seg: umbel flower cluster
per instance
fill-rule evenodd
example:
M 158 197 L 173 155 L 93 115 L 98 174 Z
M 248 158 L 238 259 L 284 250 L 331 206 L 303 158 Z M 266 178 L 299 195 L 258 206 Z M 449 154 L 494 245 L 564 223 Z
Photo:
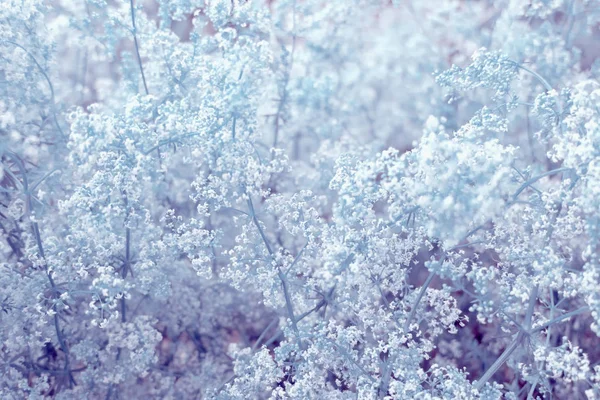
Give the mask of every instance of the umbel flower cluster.
M 0 5 L 0 399 L 362 399 L 600 399 L 600 0 L 1 0 Z

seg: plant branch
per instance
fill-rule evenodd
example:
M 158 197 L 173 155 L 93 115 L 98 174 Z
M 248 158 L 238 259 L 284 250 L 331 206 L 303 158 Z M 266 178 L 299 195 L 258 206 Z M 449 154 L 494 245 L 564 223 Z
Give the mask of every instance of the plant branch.
M 52 273 L 49 269 L 45 258 L 45 254 L 38 223 L 32 215 L 32 209 L 33 205 L 31 192 L 25 168 L 19 157 L 15 154 L 11 152 L 5 152 L 10 157 L 20 170 L 22 177 L 22 189 L 26 199 L 26 210 L 30 223 L 31 228 L 35 239 L 39 255 L 51 287 L 54 299 L 60 296 L 59 291 L 52 277 Z M 57 338 L 60 348 L 65 356 L 64 371 L 69 380 L 69 385 L 71 388 L 76 384 L 70 366 L 70 359 L 68 346 L 66 344 L 60 324 L 59 311 L 55 303 L 53 306 L 54 312 L 54 326 Z
M 561 322 L 570 318 L 577 315 L 585 313 L 590 311 L 590 309 L 587 305 L 562 315 L 554 318 L 538 327 L 532 329 L 529 333 L 532 334 L 540 332 L 545 329 L 557 323 Z
M 146 95 L 150 95 L 148 89 L 145 76 L 142 62 L 139 50 L 139 47 L 137 37 L 137 31 L 135 19 L 135 9 L 133 0 L 130 0 L 131 17 L 133 30 L 132 31 L 134 42 L 135 49 L 138 62 L 143 83 Z
M 562 167 L 549 171 L 545 172 L 532 178 L 531 178 L 520 186 L 513 196 L 512 204 L 517 200 L 518 196 L 528 187 L 539 180 L 547 176 L 548 176 L 564 172 L 573 171 L 573 168 Z
M 427 289 L 436 275 L 434 271 L 431 271 L 425 282 L 423 284 L 420 290 L 417 298 L 408 316 L 404 325 L 404 332 L 406 333 L 410 330 L 410 325 L 415 315 L 420 302 L 424 296 Z
M 508 359 L 515 350 L 520 346 L 521 342 L 525 335 L 522 331 L 519 331 L 515 338 L 511 343 L 504 351 L 500 356 L 490 367 L 478 381 L 475 385 L 476 390 L 481 390 L 485 385 L 488 381 L 496 372 Z
M 278 276 L 282 284 L 288 316 L 291 322 L 291 325 L 297 340 L 299 347 L 301 347 L 300 334 L 297 324 L 297 320 L 294 313 L 293 304 L 288 283 L 287 278 L 280 268 L 280 266 L 277 266 L 278 272 Z M 261 237 L 266 247 L 269 254 L 272 258 L 274 254 L 271 246 L 256 216 L 256 215 L 254 206 L 249 194 L 248 196 L 247 203 L 249 209 L 249 213 L 254 224 L 258 230 Z
M 51 94 L 51 107 L 53 116 L 53 120 L 56 127 L 58 130 L 64 139 L 66 136 L 63 131 L 58 122 L 56 108 L 55 94 L 53 86 L 48 76 L 45 71 L 34 56 L 25 48 L 19 44 L 15 42 L 9 41 L 5 41 L 24 51 L 33 61 L 42 75 L 45 79 L 49 87 Z

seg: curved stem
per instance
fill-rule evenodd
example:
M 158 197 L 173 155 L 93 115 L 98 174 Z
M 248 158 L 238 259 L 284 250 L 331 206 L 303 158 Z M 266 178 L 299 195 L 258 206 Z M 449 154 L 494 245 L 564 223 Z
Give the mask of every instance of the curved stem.
M 554 90 L 552 86 L 550 85 L 548 81 L 536 72 L 518 63 L 513 61 L 514 65 L 518 68 L 529 73 L 537 79 L 548 92 Z M 559 119 L 563 112 L 563 110 L 562 106 L 558 100 L 556 103 L 556 106 Z
M 529 73 L 535 77 L 544 87 L 547 91 L 552 91 L 553 89 L 554 88 L 550 85 L 548 81 L 536 72 L 514 61 L 514 65 L 518 68 Z
M 574 169 L 565 167 L 561 167 L 550 171 L 545 172 L 532 178 L 531 178 L 520 186 L 513 196 L 513 204 L 520 194 L 528 187 L 539 180 L 547 176 L 548 176 L 564 172 L 572 171 Z
M 33 61 L 35 65 L 36 65 L 40 72 L 47 82 L 51 93 L 51 107 L 53 116 L 53 120 L 55 125 L 57 129 L 64 139 L 65 135 L 60 126 L 58 122 L 56 110 L 55 94 L 53 86 L 48 76 L 45 71 L 34 56 L 25 48 L 19 44 L 15 42 L 9 41 L 5 41 L 24 51 Z

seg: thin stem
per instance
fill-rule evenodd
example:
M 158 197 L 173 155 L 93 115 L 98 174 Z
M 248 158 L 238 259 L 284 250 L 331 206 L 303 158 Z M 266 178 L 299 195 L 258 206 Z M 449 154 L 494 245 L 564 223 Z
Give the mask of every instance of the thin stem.
M 262 340 L 263 340 L 267 333 L 271 328 L 277 324 L 278 320 L 276 317 L 265 329 L 264 329 L 253 345 L 251 349 L 252 352 L 255 352 L 258 347 L 258 346 Z
M 161 141 L 156 145 L 147 150 L 142 150 L 142 154 L 147 155 L 148 155 L 153 152 L 160 149 L 161 146 L 171 144 L 183 139 L 194 137 L 199 135 L 199 133 L 187 133 L 189 134 L 181 135 L 178 137 L 167 139 Z
M 279 338 L 282 334 L 283 333 L 281 329 L 279 329 L 275 334 L 264 343 L 264 346 L 267 347 L 269 346 Z
M 548 81 L 536 72 L 516 62 L 512 63 L 518 68 L 529 73 L 537 79 L 548 92 L 554 90 L 552 86 L 550 85 Z M 556 112 L 557 111 L 559 117 L 559 119 L 563 112 L 562 106 L 559 101 L 556 102 L 557 108 Z
M 460 245 L 455 246 L 447 250 L 447 252 L 451 252 L 462 248 L 467 247 L 478 244 L 484 243 L 486 242 L 482 240 L 479 240 L 475 241 L 467 243 Z
M 309 310 L 303 313 L 297 317 L 297 322 L 299 322 L 305 318 L 309 315 L 319 310 L 328 303 L 324 300 L 321 300 L 316 306 Z
M 475 385 L 476 390 L 481 390 L 487 382 L 497 371 L 508 359 L 513 352 L 518 348 L 525 334 L 520 330 L 515 338 L 512 342 L 504 351 L 500 356 L 490 367 L 478 381 Z
M 545 172 L 530 179 L 521 185 L 518 189 L 513 196 L 513 204 L 520 194 L 528 187 L 539 180 L 547 176 L 548 176 L 564 172 L 572 171 L 572 168 L 562 167 L 549 171 Z
M 282 284 L 288 315 L 291 321 L 292 328 L 296 336 L 299 346 L 300 344 L 300 334 L 299 330 L 297 326 L 297 321 L 294 312 L 293 308 L 293 304 L 289 290 L 287 279 L 281 271 L 279 271 L 278 276 L 280 279 Z
M 5 41 L 19 48 L 25 52 L 33 61 L 47 82 L 51 93 L 51 107 L 53 116 L 53 120 L 58 131 L 59 131 L 63 138 L 66 137 L 59 124 L 57 118 L 55 96 L 55 94 L 53 86 L 48 76 L 42 67 L 38 62 L 34 56 L 26 49 L 22 46 L 17 43 L 10 41 Z
M 126 263 L 129 264 L 130 260 L 130 250 L 131 236 L 131 232 L 129 227 L 127 227 L 126 230 Z
M 410 325 L 416 313 L 417 308 L 425 293 L 429 285 L 430 285 L 436 274 L 432 270 L 424 283 L 421 288 L 417 298 L 410 312 L 404 325 L 404 331 L 407 332 L 409 331 Z
M 131 241 L 131 231 L 129 227 L 126 227 L 125 233 L 126 238 L 125 249 L 125 258 L 124 263 L 121 270 L 121 276 L 124 280 L 127 276 L 127 275 L 131 270 L 131 259 L 130 255 Z M 123 296 L 120 300 L 121 316 L 121 320 L 124 324 L 126 321 L 126 302 L 125 295 L 123 292 Z M 125 195 L 125 202 L 126 208 L 128 205 L 127 198 Z M 127 210 L 127 220 L 130 213 Z M 127 221 L 124 222 L 127 223 Z
M 297 320 L 294 313 L 292 300 L 286 276 L 284 275 L 279 266 L 277 266 L 278 272 L 278 276 L 282 284 L 288 316 L 291 321 L 291 325 L 295 335 L 299 347 L 301 347 L 300 334 L 297 325 Z M 274 253 L 270 244 L 256 216 L 254 206 L 249 194 L 247 202 L 250 215 L 254 224 L 258 230 L 270 256 L 272 257 Z
M 375 378 L 364 369 L 348 352 L 334 341 L 330 339 L 326 339 L 326 341 L 337 348 L 339 353 L 342 355 L 356 366 L 365 377 L 369 379 L 372 383 L 376 382 Z
M 531 329 L 531 325 L 532 319 L 533 314 L 538 295 L 538 285 L 536 285 L 532 290 L 530 296 L 528 309 L 525 318 L 524 325 L 528 328 L 526 329 Z
M 555 324 L 568 319 L 574 316 L 591 311 L 588 306 L 585 306 L 580 308 L 552 319 L 549 321 L 538 327 L 534 328 L 530 331 L 530 334 L 538 333 L 547 328 Z
M 514 61 L 514 65 L 518 68 L 523 70 L 529 73 L 535 77 L 544 87 L 547 91 L 552 91 L 553 87 L 550 85 L 548 81 L 536 72 Z
M 126 302 L 124 296 L 120 299 L 121 317 L 121 322 L 124 323 L 126 322 Z
M 296 45 L 296 37 L 295 30 L 296 20 L 296 16 L 295 9 L 296 3 L 294 0 L 292 11 L 292 48 L 290 54 L 290 61 L 285 71 L 284 79 L 282 87 L 282 91 L 281 96 L 275 116 L 275 127 L 274 132 L 273 143 L 272 147 L 276 148 L 278 144 L 279 133 L 280 127 L 280 121 L 282 111 L 283 113 L 283 108 L 287 100 L 288 94 L 287 86 L 288 86 L 292 68 L 294 61 L 294 56 Z
M 26 210 L 31 222 L 31 227 L 36 243 L 39 255 L 43 264 L 43 268 L 46 273 L 48 279 L 55 299 L 59 297 L 59 291 L 49 270 L 46 262 L 44 249 L 38 223 L 33 219 L 31 214 L 33 205 L 31 191 L 29 188 L 29 184 L 24 165 L 16 154 L 8 151 L 4 153 L 13 160 L 21 173 L 23 181 L 22 184 L 22 189 L 26 199 Z M 60 348 L 65 356 L 64 370 L 69 379 L 69 385 L 71 388 L 76 384 L 70 366 L 69 350 L 64 338 L 60 324 L 59 311 L 54 303 L 53 307 L 54 311 L 54 325 L 57 338 Z
M 568 19 L 569 19 L 565 36 L 565 40 L 566 48 L 570 48 L 571 44 L 571 33 L 574 26 L 575 19 L 575 15 L 573 11 L 575 0 L 570 1 L 569 11 L 569 15 Z
M 149 93 L 146 81 L 142 62 L 139 50 L 139 47 L 137 37 L 137 30 L 135 20 L 135 9 L 134 5 L 133 0 L 130 0 L 131 17 L 133 29 L 132 31 L 137 58 L 144 87 L 146 95 L 150 94 Z
M 536 377 L 534 381 L 531 385 L 531 387 L 529 391 L 527 396 L 527 400 L 533 399 L 533 394 L 537 385 L 539 378 L 540 377 Z
M 233 117 L 232 130 L 232 140 L 235 141 L 236 139 L 236 129 L 237 117 Z
M 47 173 L 37 182 L 32 186 L 30 190 L 33 191 L 50 176 L 56 172 L 61 170 L 57 168 Z
M 268 252 L 271 256 L 273 255 L 273 251 L 269 242 L 266 237 L 261 225 L 256 217 L 255 211 L 252 200 L 251 199 L 249 194 L 248 196 L 247 204 L 248 206 L 250 215 L 254 224 L 258 230 L 261 237 L 266 247 Z
M 148 155 L 157 150 L 160 149 L 161 146 L 170 144 L 175 143 L 181 140 L 195 137 L 201 134 L 197 132 L 191 132 L 171 138 L 167 139 L 161 141 L 156 145 L 147 150 L 141 150 L 143 155 Z M 228 119 L 223 123 L 218 125 L 212 130 L 206 134 L 211 134 L 218 131 L 226 125 L 229 121 Z
M 513 341 L 504 351 L 500 356 L 476 383 L 475 388 L 480 391 L 487 382 L 508 359 L 511 355 L 520 345 L 522 341 L 530 333 L 520 330 Z M 531 325 L 531 321 L 538 294 L 538 286 L 536 285 L 532 290 L 529 299 L 529 303 L 525 320 L 524 325 L 530 329 Z
M 301 257 L 304 251 L 308 245 L 308 241 L 298 253 L 288 268 L 285 273 L 286 276 L 297 263 Z
M 122 267 L 121 268 L 121 276 L 124 280 L 127 276 L 128 272 L 131 268 L 131 250 L 130 252 L 131 244 L 131 232 L 130 228 L 126 226 L 125 233 L 126 238 L 125 247 L 125 259 Z M 124 323 L 127 321 L 126 314 L 127 309 L 126 304 L 125 293 L 123 293 L 121 298 L 119 302 L 120 308 L 121 318 L 121 322 Z M 129 212 L 128 199 L 126 193 L 123 194 L 126 210 L 125 225 L 127 224 L 129 217 Z M 105 398 L 106 400 L 110 399 L 115 388 L 115 384 L 111 383 L 108 390 Z M 116 359 L 117 363 L 121 358 L 122 348 L 117 349 Z
M 55 313 L 53 318 L 54 320 L 54 325 L 57 338 L 59 345 L 65 356 L 64 370 L 66 375 L 69 377 L 69 386 L 71 387 L 76 384 L 70 366 L 69 350 L 64 338 L 60 324 L 59 311 L 55 304 L 53 307 Z M 39 254 L 44 263 L 44 267 L 50 284 L 54 293 L 54 298 L 58 297 L 58 290 L 45 261 L 45 256 L 38 224 L 37 222 L 32 222 L 32 230 L 33 230 L 37 245 Z M 31 195 L 28 195 L 28 204 L 31 205 Z

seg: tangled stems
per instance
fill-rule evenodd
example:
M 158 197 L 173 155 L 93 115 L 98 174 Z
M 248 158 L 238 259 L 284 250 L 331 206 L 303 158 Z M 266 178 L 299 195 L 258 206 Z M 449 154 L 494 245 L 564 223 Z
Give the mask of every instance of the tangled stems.
M 550 327 L 551 326 L 568 319 L 574 316 L 589 312 L 589 307 L 585 306 L 564 314 L 549 321 L 536 328 L 531 328 L 531 320 L 533 313 L 533 308 L 537 299 L 538 289 L 536 285 L 532 291 L 529 308 L 525 320 L 528 330 L 520 329 L 519 331 L 513 340 L 500 356 L 476 383 L 474 387 L 478 390 L 481 390 L 489 380 L 502 366 L 508 359 L 516 349 L 518 349 L 525 339 Z

